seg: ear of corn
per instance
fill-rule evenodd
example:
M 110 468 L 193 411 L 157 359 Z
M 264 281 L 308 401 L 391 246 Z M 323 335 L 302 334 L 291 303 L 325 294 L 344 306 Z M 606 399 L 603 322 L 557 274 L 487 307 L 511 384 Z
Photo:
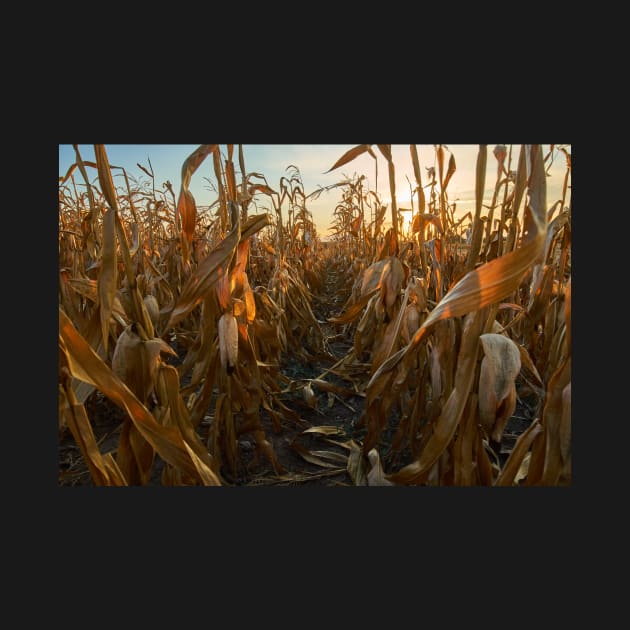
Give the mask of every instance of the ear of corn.
M 238 326 L 236 318 L 232 313 L 223 313 L 218 322 L 218 335 L 221 365 L 228 374 L 232 374 L 236 366 L 238 357 Z

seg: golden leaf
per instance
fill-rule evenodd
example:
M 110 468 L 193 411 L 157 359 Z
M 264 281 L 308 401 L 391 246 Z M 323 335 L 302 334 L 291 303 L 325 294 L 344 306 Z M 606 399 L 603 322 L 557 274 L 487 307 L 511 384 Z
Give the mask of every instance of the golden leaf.
M 524 475 L 522 475 L 517 479 L 526 456 L 529 456 L 531 447 L 534 441 L 544 430 L 537 418 L 518 438 L 514 447 L 497 478 L 494 485 L 499 486 L 510 486 L 519 481 Z M 529 466 L 529 459 L 526 464 Z M 528 471 L 524 470 L 526 475 Z
M 137 429 L 165 461 L 205 484 L 218 486 L 222 485 L 218 477 L 210 470 L 202 478 L 184 445 L 181 432 L 176 428 L 163 427 L 131 391 L 112 371 L 94 351 L 74 327 L 63 311 L 59 308 L 59 335 L 61 347 L 68 359 L 68 363 L 72 376 L 93 385 L 117 405 L 126 411 Z
M 294 442 L 290 445 L 301 457 L 310 463 L 323 467 L 330 468 L 337 468 L 339 464 L 334 463 L 323 458 L 321 456 L 325 452 L 320 452 L 316 455 L 298 443 Z M 344 456 L 344 464 L 346 464 L 347 460 Z M 339 456 L 336 452 L 334 455 Z M 326 454 L 330 455 L 332 454 L 328 453 Z
M 466 316 L 462 333 L 462 339 L 458 357 L 454 386 L 435 425 L 434 431 L 416 460 L 396 473 L 388 476 L 389 480 L 395 483 L 411 484 L 418 481 L 421 476 L 433 466 L 453 437 L 461 418 L 470 392 L 475 371 L 474 367 L 476 362 L 479 343 L 479 336 L 483 323 L 483 318 L 480 310 Z
M 373 375 L 368 385 L 368 390 L 373 389 L 383 373 L 389 372 L 400 362 L 402 358 L 415 350 L 432 326 L 443 319 L 460 316 L 498 302 L 518 289 L 522 279 L 541 254 L 544 247 L 546 230 L 545 191 L 544 171 L 542 163 L 542 151 L 539 145 L 533 159 L 532 185 L 530 186 L 529 229 L 522 247 L 492 260 L 469 272 L 454 285 L 432 311 L 406 347 L 396 353 L 381 365 Z
M 348 456 L 347 467 L 347 471 L 355 486 L 367 486 L 368 482 L 366 472 L 366 467 L 363 453 L 360 446 L 353 440 L 350 443 L 350 452 Z
M 355 147 L 349 150 L 340 158 L 335 163 L 326 173 L 330 172 L 335 169 L 348 163 L 357 157 L 370 149 L 370 144 L 363 144 Z
M 331 425 L 320 425 L 318 426 L 314 426 L 304 430 L 302 433 L 313 433 L 330 436 L 331 435 L 345 435 L 344 431 L 340 427 Z

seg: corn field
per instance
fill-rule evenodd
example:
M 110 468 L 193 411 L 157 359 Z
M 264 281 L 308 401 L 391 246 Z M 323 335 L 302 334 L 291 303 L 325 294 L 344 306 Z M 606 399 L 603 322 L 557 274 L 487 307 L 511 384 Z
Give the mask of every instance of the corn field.
M 59 286 L 58 457 L 60 486 L 236 486 L 277 485 L 408 486 L 570 486 L 571 482 L 571 154 L 558 144 L 567 166 L 560 199 L 548 199 L 546 178 L 551 156 L 541 145 L 512 145 L 478 146 L 474 211 L 458 218 L 448 190 L 458 159 L 443 145 L 435 145 L 435 166 L 423 179 L 416 145 L 409 146 L 415 177 L 410 224 L 405 228 L 396 200 L 395 168 L 390 145 L 357 145 L 328 167 L 334 172 L 366 153 L 385 160 L 391 196 L 389 205 L 361 177 L 342 180 L 332 189 L 338 200 L 332 210 L 331 239 L 322 241 L 308 206 L 322 191 L 306 194 L 298 166 L 277 182 L 268 182 L 264 175 L 247 171 L 243 145 L 201 145 L 182 163 L 180 188 L 157 188 L 151 165 L 139 165 L 148 180 L 143 183 L 109 161 L 105 145 L 94 145 L 95 162 L 84 160 L 75 144 L 76 160 L 59 182 Z M 216 201 L 206 209 L 198 208 L 189 184 L 204 162 L 214 177 Z M 497 173 L 491 204 L 484 203 L 485 175 Z

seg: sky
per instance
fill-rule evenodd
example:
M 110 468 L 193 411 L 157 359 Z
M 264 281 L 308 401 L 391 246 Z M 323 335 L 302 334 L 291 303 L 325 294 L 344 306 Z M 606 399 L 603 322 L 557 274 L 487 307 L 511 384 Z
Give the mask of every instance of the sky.
M 243 144 L 245 172 L 262 174 L 271 188 L 279 192 L 281 177 L 291 178 L 291 165 L 298 167 L 306 195 L 349 178 L 365 175 L 364 190 L 377 191 L 383 202 L 390 207 L 390 192 L 387 162 L 375 144 L 371 147 L 377 157 L 378 179 L 374 159 L 366 152 L 344 166 L 326 173 L 344 153 L 358 145 L 348 144 Z M 104 144 L 110 165 L 124 168 L 128 175 L 145 182 L 151 180 L 137 165 L 149 168 L 149 159 L 155 175 L 156 190 L 163 190 L 163 182 L 170 181 L 177 198 L 181 184 L 181 168 L 187 157 L 197 149 L 198 145 L 158 144 Z M 475 171 L 479 144 L 448 144 L 442 145 L 445 150 L 445 170 L 451 153 L 456 162 L 456 170 L 447 188 L 449 204 L 457 204 L 456 216 L 460 217 L 469 211 L 474 212 Z M 396 197 L 398 208 L 411 208 L 411 186 L 416 187 L 409 145 L 392 145 L 392 156 L 396 174 Z M 314 199 L 308 199 L 306 204 L 321 237 L 329 234 L 333 219 L 333 211 L 341 199 L 342 188 L 333 188 Z M 209 182 L 216 183 L 212 157 L 208 156 L 192 176 L 189 188 L 198 206 L 209 206 L 217 200 L 217 194 Z M 547 182 L 547 201 L 548 207 L 561 198 L 562 187 L 566 169 L 566 158 L 555 148 Z M 437 166 L 435 145 L 416 144 L 423 186 L 428 183 L 427 168 Z M 496 179 L 496 160 L 493 154 L 494 144 L 488 144 L 488 154 L 485 198 L 489 204 Z M 59 144 L 59 177 L 63 177 L 75 161 L 75 152 L 71 144 Z M 83 161 L 95 161 L 93 145 L 79 144 L 78 148 Z M 270 199 L 261 195 L 258 207 L 249 210 L 253 214 L 272 210 Z M 238 145 L 235 144 L 233 157 L 238 185 L 241 181 L 238 159 Z M 124 187 L 125 183 L 121 171 L 112 170 L 115 186 Z M 520 145 L 513 144 L 511 169 L 516 170 Z M 96 169 L 88 168 L 88 177 L 97 178 Z M 228 145 L 221 144 L 220 149 L 225 160 Z M 550 147 L 543 144 L 543 152 L 546 156 Z M 253 178 L 252 183 L 263 183 L 263 179 Z M 571 145 L 561 145 L 571 154 Z M 83 179 L 74 175 L 77 186 Z

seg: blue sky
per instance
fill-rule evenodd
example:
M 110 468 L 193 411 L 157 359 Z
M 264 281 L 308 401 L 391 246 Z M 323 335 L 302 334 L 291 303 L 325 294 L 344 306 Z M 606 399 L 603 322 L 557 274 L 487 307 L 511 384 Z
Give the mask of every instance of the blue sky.
M 323 145 L 287 144 L 243 144 L 245 171 L 264 175 L 269 186 L 279 192 L 281 176 L 290 177 L 289 164 L 299 168 L 306 195 L 355 175 L 365 175 L 369 189 L 378 191 L 384 203 L 390 203 L 389 180 L 387 163 L 374 144 L 372 148 L 378 157 L 378 180 L 376 180 L 374 159 L 366 153 L 332 172 L 326 173 L 341 156 L 356 144 Z M 104 144 L 110 164 L 124 168 L 129 175 L 144 181 L 150 180 L 136 164 L 148 167 L 149 158 L 155 174 L 156 189 L 161 190 L 165 181 L 170 180 L 177 197 L 181 183 L 181 168 L 185 160 L 200 145 L 153 144 L 147 145 Z M 475 167 L 478 150 L 477 144 L 446 144 L 445 168 L 451 151 L 454 156 L 457 169 L 447 189 L 450 203 L 457 202 L 457 216 L 474 210 Z M 399 207 L 411 207 L 409 182 L 415 185 L 409 145 L 392 145 L 392 154 L 396 172 L 396 195 Z M 322 193 L 316 200 L 307 200 L 307 208 L 311 213 L 320 235 L 326 235 L 333 219 L 332 212 L 341 199 L 341 188 Z M 198 206 L 208 206 L 216 200 L 217 196 L 206 179 L 216 182 L 212 159 L 208 156 L 193 175 L 190 184 L 190 189 Z M 566 163 L 563 154 L 556 151 L 548 182 L 547 202 L 549 206 L 560 198 Z M 423 186 L 428 183 L 426 167 L 436 166 L 434 145 L 417 145 Z M 59 145 L 59 177 L 63 176 L 75 161 L 75 152 L 71 145 Z M 496 177 L 496 161 L 492 153 L 495 144 L 489 144 L 486 184 L 488 201 L 491 197 Z M 78 145 L 82 159 L 94 162 L 94 145 Z M 272 210 L 268 197 L 261 197 L 261 204 L 251 212 Z M 125 186 L 120 171 L 113 170 L 114 181 L 117 186 Z M 512 168 L 516 169 L 519 147 L 516 143 L 513 147 Z M 239 183 L 238 145 L 234 145 L 234 161 Z M 88 175 L 96 178 L 96 169 L 88 169 Z M 222 144 L 220 148 L 223 155 L 227 155 L 227 146 Z M 547 153 L 550 145 L 543 145 L 543 151 Z M 570 154 L 571 145 L 563 145 Z M 77 184 L 82 181 L 80 177 L 74 177 Z

